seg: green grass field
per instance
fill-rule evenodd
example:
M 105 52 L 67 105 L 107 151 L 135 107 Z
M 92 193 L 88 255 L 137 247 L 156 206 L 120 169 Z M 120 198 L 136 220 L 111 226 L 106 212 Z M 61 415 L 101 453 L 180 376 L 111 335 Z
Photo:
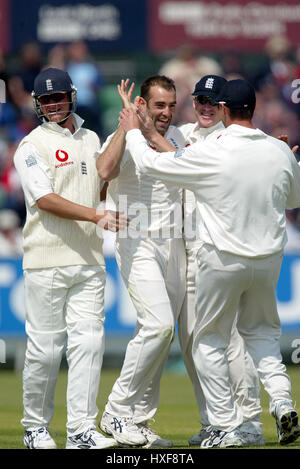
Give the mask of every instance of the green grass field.
M 177 374 L 166 371 L 162 377 L 160 404 L 155 420 L 155 428 L 160 435 L 173 441 L 175 449 L 180 448 L 188 448 L 188 438 L 199 430 L 199 419 L 192 388 L 188 378 L 184 373 Z M 20 421 L 22 417 L 22 378 L 20 373 L 2 370 L 0 374 L 0 449 L 24 449 L 23 442 L 23 431 Z M 66 404 L 65 400 L 66 388 L 66 371 L 62 370 L 60 374 L 55 397 L 55 414 L 50 425 L 59 449 L 63 449 L 65 444 Z M 266 444 L 263 448 L 272 449 L 300 449 L 300 439 L 287 447 L 283 447 L 278 444 L 274 420 L 268 413 L 268 398 L 263 390 L 261 395 L 263 411 L 261 416 L 263 424 Z M 100 417 L 113 384 L 118 375 L 118 370 L 108 370 L 104 369 L 102 373 L 98 403 Z M 292 382 L 293 397 L 294 401 L 300 400 L 300 365 L 287 368 Z M 300 408 L 296 406 L 299 414 Z

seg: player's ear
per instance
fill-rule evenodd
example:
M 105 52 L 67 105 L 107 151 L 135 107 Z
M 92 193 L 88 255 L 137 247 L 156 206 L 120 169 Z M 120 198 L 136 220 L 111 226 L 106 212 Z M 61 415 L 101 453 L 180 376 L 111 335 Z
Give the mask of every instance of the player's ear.
M 141 106 L 145 106 L 146 104 L 146 100 L 140 96 L 136 96 L 134 100 L 134 104 L 137 108 Z
M 193 96 L 193 107 L 194 111 L 196 107 L 196 98 L 197 97 Z

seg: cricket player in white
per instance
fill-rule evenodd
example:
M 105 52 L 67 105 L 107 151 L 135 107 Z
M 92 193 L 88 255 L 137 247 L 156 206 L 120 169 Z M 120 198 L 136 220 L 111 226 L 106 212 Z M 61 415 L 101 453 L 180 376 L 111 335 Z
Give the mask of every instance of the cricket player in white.
M 184 242 L 185 240 L 187 270 L 186 279 L 186 294 L 178 320 L 178 335 L 184 361 L 190 378 L 193 385 L 202 425 L 200 432 L 190 438 L 188 443 L 192 446 L 199 446 L 203 439 L 207 438 L 211 428 L 208 421 L 204 396 L 195 367 L 192 352 L 193 332 L 196 324 L 195 303 L 195 276 L 197 267 L 196 260 L 196 255 L 203 242 L 200 237 L 198 222 L 200 214 L 197 210 L 194 193 L 185 188 L 183 194 Z M 227 353 L 230 372 L 230 382 L 234 397 L 239 403 L 243 411 L 244 418 L 243 435 L 245 444 L 258 446 L 264 444 L 263 429 L 260 420 L 261 409 L 259 379 L 251 358 L 245 349 L 243 341 L 234 325 Z M 203 142 L 224 128 L 221 118 L 223 113 L 220 105 L 216 104 L 214 100 L 226 82 L 223 77 L 212 75 L 206 75 L 196 85 L 193 94 L 193 105 L 195 113 L 196 122 L 181 125 L 178 129 L 183 135 L 187 146 L 196 142 Z M 158 133 L 145 112 L 139 114 L 143 122 L 143 133 L 146 138 L 154 143 L 159 151 L 172 151 L 177 150 Z M 149 396 L 141 402 L 148 409 L 151 405 L 151 400 Z
M 105 266 L 102 250 L 102 241 L 96 233 L 96 223 L 109 221 L 105 214 L 95 211 L 100 201 L 101 182 L 95 170 L 95 162 L 100 150 L 99 138 L 95 133 L 82 127 L 83 120 L 74 113 L 76 102 L 76 91 L 68 74 L 60 69 L 50 68 L 41 72 L 35 79 L 33 96 L 36 113 L 44 122 L 21 141 L 13 159 L 24 190 L 27 214 L 24 230 L 24 256 L 23 260 L 25 291 L 27 346 L 23 376 L 23 393 L 24 415 L 22 421 L 24 428 L 24 444 L 30 449 L 56 449 L 56 444 L 48 430 L 54 410 L 54 393 L 64 349 L 67 344 L 68 377 L 67 396 L 67 449 L 99 449 L 117 446 L 115 439 L 106 438 L 96 430 L 95 421 L 98 411 L 96 403 L 104 348 L 104 306 Z M 115 218 L 114 230 L 119 230 L 119 219 Z
M 203 393 L 199 381 L 192 356 L 193 332 L 196 324 L 195 307 L 195 291 L 196 257 L 198 251 L 201 246 L 202 242 L 198 232 L 197 216 L 200 216 L 196 206 L 195 196 L 190 190 L 184 189 L 184 224 L 187 270 L 187 289 L 185 298 L 178 322 L 178 333 L 183 357 L 193 385 L 201 419 L 202 429 L 199 433 L 190 438 L 189 445 L 199 445 L 210 430 Z M 260 392 L 258 376 L 251 358 L 245 349 L 243 341 L 234 325 L 227 352 L 230 374 L 230 382 L 234 397 L 241 406 L 244 417 L 244 438 L 249 446 L 264 444 L 262 425 L 260 421 Z M 213 99 L 217 96 L 225 82 L 223 78 L 212 75 L 203 77 L 195 86 L 193 104 L 197 121 L 192 124 L 185 124 L 179 127 L 188 145 L 198 142 L 203 142 L 214 133 L 224 128 L 221 118 L 222 112 L 219 105 L 214 103 Z M 189 230 L 191 237 L 189 240 Z
M 255 93 L 253 87 L 244 80 L 233 80 L 226 83 L 218 98 L 223 108 L 225 129 L 204 143 L 196 143 L 187 148 L 176 152 L 158 153 L 149 148 L 139 128 L 139 120 L 133 110 L 123 110 L 120 114 L 120 122 L 127 134 L 126 141 L 133 158 L 140 171 L 160 178 L 175 186 L 190 189 L 194 192 L 200 215 L 200 233 L 203 244 L 197 253 L 196 296 L 196 324 L 194 333 L 193 354 L 196 368 L 205 397 L 209 421 L 213 428 L 208 438 L 202 441 L 201 447 L 227 446 L 226 441 L 234 441 L 233 446 L 243 446 L 243 413 L 230 388 L 229 371 L 226 353 L 230 340 L 232 328 L 238 311 L 237 328 L 244 341 L 256 367 L 263 385 L 270 397 L 270 410 L 276 421 L 279 442 L 284 445 L 295 441 L 300 435 L 297 412 L 292 406 L 291 386 L 280 352 L 280 337 L 281 331 L 276 302 L 276 288 L 286 241 L 285 218 L 285 209 L 300 207 L 300 169 L 292 152 L 286 144 L 253 127 L 251 120 L 255 107 Z
M 156 446 L 165 447 L 172 446 L 172 442 L 159 437 L 152 429 L 147 426 L 147 422 L 155 413 L 158 405 L 159 383 L 174 334 L 175 326 L 185 293 L 185 252 L 182 237 L 182 190 L 142 173 L 137 169 L 125 144 L 125 133 L 120 126 L 117 131 L 104 144 L 97 162 L 98 171 L 102 178 L 110 181 L 108 188 L 108 199 L 112 198 L 119 209 L 123 211 L 119 202 L 125 195 L 128 208 L 127 215 L 139 215 L 129 223 L 128 236 L 117 236 L 116 245 L 116 257 L 118 265 L 137 312 L 137 324 L 133 339 L 129 342 L 120 376 L 115 383 L 107 403 L 100 424 L 102 430 L 113 435 L 118 442 L 130 445 Z M 174 127 L 170 126 L 176 103 L 176 95 L 174 83 L 166 77 L 155 76 L 145 80 L 141 87 L 141 100 L 146 103 L 157 130 L 178 148 L 182 147 L 184 143 L 181 133 Z M 152 406 L 148 414 L 140 403 L 146 394 L 150 397 Z

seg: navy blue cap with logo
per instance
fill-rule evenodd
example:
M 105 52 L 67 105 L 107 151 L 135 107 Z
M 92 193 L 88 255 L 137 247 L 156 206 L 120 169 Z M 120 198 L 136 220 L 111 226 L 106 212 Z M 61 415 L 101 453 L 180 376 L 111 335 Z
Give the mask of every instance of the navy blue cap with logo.
M 216 98 L 216 103 L 224 103 L 227 108 L 234 109 L 255 109 L 256 99 L 255 90 L 253 86 L 247 81 L 242 79 L 237 79 L 235 80 L 231 80 L 226 83 Z
M 203 77 L 196 83 L 194 93 L 193 91 L 192 96 L 206 96 L 214 98 L 219 94 L 224 85 L 227 81 L 226 79 L 220 76 L 214 75 L 207 75 Z
M 59 92 L 72 92 L 72 81 L 68 73 L 63 70 L 55 68 L 49 68 L 40 72 L 35 79 L 34 84 L 34 90 L 33 92 L 35 97 L 46 95 Z
M 66 71 L 60 69 L 54 68 L 48 68 L 43 70 L 39 73 L 35 79 L 34 84 L 34 89 L 32 92 L 33 102 L 34 108 L 39 118 L 45 118 L 42 109 L 39 99 L 42 96 L 66 92 L 70 93 L 70 105 L 71 103 L 70 113 L 74 112 L 76 108 L 77 100 L 77 91 L 69 75 Z

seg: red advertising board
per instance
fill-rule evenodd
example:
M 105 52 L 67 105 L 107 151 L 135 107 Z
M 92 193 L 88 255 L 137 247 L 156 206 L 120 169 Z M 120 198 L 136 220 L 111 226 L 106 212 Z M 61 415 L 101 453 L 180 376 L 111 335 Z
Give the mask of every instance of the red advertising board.
M 189 43 L 210 51 L 222 50 L 230 48 L 234 49 L 258 51 L 262 48 L 268 38 L 275 35 L 286 35 L 294 46 L 300 44 L 300 0 L 267 0 L 257 1 L 245 0 L 219 1 L 191 0 L 149 0 L 148 7 L 149 16 L 148 39 L 149 49 L 154 52 L 173 49 L 184 43 Z
M 9 50 L 10 46 L 10 4 L 9 0 L 0 0 L 0 51 L 4 53 L 5 53 Z

